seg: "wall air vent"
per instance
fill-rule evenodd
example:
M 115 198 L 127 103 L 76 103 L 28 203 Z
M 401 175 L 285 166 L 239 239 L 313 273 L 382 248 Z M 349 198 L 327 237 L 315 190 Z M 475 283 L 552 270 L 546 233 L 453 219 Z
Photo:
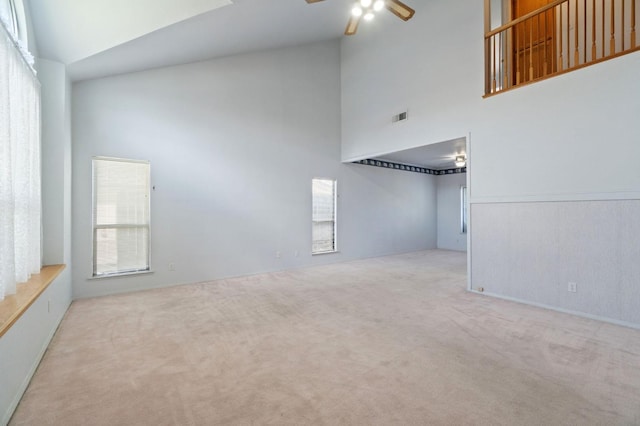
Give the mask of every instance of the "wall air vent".
M 392 122 L 395 123 L 401 121 L 407 120 L 408 116 L 408 112 L 406 111 L 393 116 L 392 118 Z

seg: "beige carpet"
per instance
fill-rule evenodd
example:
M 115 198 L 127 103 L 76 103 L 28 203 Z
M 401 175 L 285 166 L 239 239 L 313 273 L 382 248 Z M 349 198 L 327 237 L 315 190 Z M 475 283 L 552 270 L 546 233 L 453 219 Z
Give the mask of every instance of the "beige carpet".
M 640 425 L 640 331 L 481 296 L 465 292 L 465 254 L 445 251 L 427 251 L 404 255 L 79 301 L 73 303 L 10 424 L 15 425 L 528 425 Z

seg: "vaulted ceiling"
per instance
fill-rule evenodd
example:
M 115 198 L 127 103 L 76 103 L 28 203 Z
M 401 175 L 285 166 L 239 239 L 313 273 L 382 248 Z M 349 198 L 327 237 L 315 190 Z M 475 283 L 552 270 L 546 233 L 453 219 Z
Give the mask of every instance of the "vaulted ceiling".
M 351 4 L 351 0 L 330 0 L 309 5 L 303 0 L 58 0 L 28 0 L 34 25 L 40 57 L 64 63 L 72 80 L 79 80 L 189 62 L 271 48 L 288 46 L 341 37 Z
M 309 4 L 303 0 L 26 0 L 32 18 L 40 57 L 66 64 L 70 78 L 74 81 L 101 77 L 267 49 L 297 45 L 342 37 L 354 0 L 330 0 Z M 463 139 L 382 156 L 388 160 L 434 168 L 452 167 L 454 155 L 466 151 Z M 383 14 L 372 23 L 379 26 L 418 25 L 419 19 L 404 23 L 389 14 Z M 419 11 L 425 7 L 420 0 L 408 2 Z M 362 27 L 356 37 L 366 37 L 366 28 Z

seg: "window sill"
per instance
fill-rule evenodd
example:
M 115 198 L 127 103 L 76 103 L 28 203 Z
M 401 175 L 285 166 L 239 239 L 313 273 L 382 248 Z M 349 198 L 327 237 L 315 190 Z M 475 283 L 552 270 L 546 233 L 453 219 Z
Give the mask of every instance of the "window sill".
M 96 276 L 92 276 L 87 279 L 89 280 L 100 280 L 118 278 L 122 278 L 140 275 L 152 274 L 155 272 L 152 270 L 148 270 L 146 271 L 141 271 L 122 273 L 111 274 Z
M 35 274 L 25 283 L 18 284 L 16 294 L 7 296 L 0 303 L 0 337 L 2 337 L 11 327 L 34 302 L 65 268 L 64 264 L 60 265 L 43 266 L 39 274 Z
M 312 253 L 312 256 L 324 255 L 335 254 L 340 252 L 337 250 L 332 251 L 320 252 Z

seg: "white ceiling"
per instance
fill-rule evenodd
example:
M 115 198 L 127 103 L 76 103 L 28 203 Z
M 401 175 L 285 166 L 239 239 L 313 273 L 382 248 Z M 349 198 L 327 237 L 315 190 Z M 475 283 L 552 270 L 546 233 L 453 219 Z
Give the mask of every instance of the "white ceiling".
M 230 0 L 93 0 L 86 1 L 70 0 L 29 0 L 33 21 L 37 30 L 38 47 L 41 55 L 46 58 L 67 64 L 72 63 L 180 21 L 231 4 Z
M 65 63 L 71 79 L 75 81 L 192 62 L 260 50 L 296 45 L 342 37 L 353 0 L 328 0 L 309 5 L 304 0 L 27 0 L 31 13 L 40 57 Z M 400 163 L 438 169 L 454 167 L 455 154 L 466 153 L 466 144 L 463 138 L 387 154 L 378 158 Z M 379 19 L 361 26 L 359 32 L 366 31 L 366 25 L 413 25 L 415 20 L 403 23 L 399 19 Z
M 301 44 L 341 37 L 348 19 L 351 0 L 329 0 L 309 5 L 304 0 L 57 0 L 29 0 L 40 57 L 65 63 L 70 76 L 74 81 L 191 62 L 253 51 Z
M 443 142 L 391 153 L 376 157 L 378 159 L 405 164 L 419 166 L 437 170 L 451 168 L 455 168 L 455 156 L 463 154 L 466 155 L 466 138 L 461 138 Z

